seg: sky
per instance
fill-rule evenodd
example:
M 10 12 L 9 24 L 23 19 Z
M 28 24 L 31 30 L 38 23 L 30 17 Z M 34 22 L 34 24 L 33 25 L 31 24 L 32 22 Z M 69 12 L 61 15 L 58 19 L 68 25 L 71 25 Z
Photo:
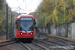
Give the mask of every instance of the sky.
M 15 11 L 19 13 L 27 13 L 27 14 L 31 12 L 33 12 L 37 9 L 38 5 L 43 1 L 41 0 L 6 0 L 6 1 L 11 9 L 13 10 L 11 11 Z

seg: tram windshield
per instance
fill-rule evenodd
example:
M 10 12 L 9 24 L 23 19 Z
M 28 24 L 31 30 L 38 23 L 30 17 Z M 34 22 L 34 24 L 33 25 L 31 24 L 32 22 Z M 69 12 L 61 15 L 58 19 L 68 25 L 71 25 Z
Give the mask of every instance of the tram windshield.
M 30 20 L 29 21 L 27 17 L 27 19 L 22 18 L 24 19 L 20 20 L 20 30 L 23 31 L 33 31 L 34 30 L 33 27 L 33 19 L 32 21 L 29 17 Z

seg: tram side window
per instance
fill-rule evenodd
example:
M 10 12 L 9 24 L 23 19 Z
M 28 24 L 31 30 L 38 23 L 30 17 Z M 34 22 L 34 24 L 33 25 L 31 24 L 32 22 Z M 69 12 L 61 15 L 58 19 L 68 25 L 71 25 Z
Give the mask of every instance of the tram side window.
M 16 22 L 16 29 L 20 30 L 20 23 L 18 19 Z
M 16 23 L 16 29 L 18 29 L 17 23 L 17 19 L 15 25 Z

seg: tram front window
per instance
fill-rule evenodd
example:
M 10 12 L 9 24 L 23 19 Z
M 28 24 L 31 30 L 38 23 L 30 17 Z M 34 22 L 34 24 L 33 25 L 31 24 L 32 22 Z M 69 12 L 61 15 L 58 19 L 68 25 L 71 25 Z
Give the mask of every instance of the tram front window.
M 24 18 L 26 19 L 22 18 L 20 21 L 20 30 L 22 31 L 26 30 L 24 31 L 33 31 L 34 30 L 33 27 L 33 22 L 32 18 Z

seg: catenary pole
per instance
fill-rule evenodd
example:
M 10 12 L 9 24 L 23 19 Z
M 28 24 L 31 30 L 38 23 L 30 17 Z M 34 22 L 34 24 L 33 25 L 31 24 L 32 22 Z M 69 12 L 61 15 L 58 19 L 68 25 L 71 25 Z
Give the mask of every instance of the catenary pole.
M 8 39 L 8 4 L 6 4 L 6 39 Z
M 12 35 L 12 10 L 11 12 L 11 37 Z

